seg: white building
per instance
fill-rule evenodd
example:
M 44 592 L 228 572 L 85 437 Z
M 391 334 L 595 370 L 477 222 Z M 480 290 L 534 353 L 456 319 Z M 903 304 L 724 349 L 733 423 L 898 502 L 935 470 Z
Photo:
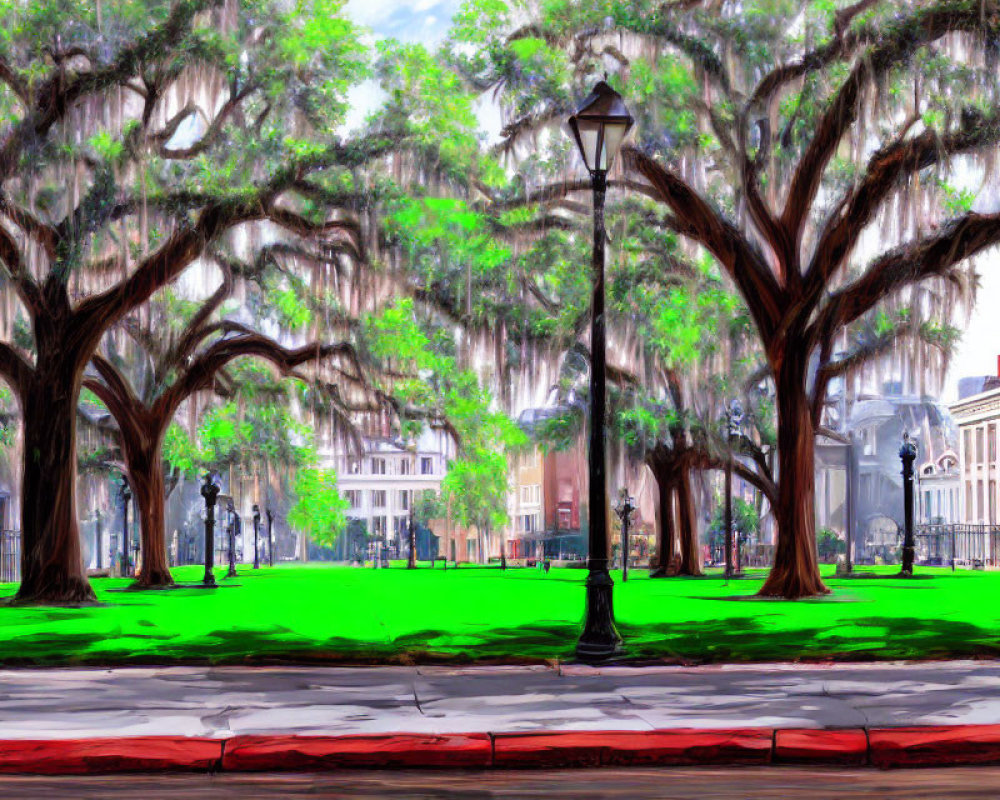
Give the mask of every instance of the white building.
M 385 438 L 364 438 L 362 454 L 330 451 L 321 455 L 326 465 L 336 468 L 338 488 L 351 505 L 345 515 L 363 522 L 368 533 L 377 541 L 382 540 L 392 553 L 401 554 L 406 542 L 410 509 L 416 491 L 439 490 L 447 469 L 447 463 L 454 455 L 455 447 L 448 433 L 443 428 L 426 428 L 412 447 L 407 447 L 402 441 Z
M 959 427 L 959 465 L 961 477 L 961 490 L 959 494 L 960 521 L 969 524 L 996 524 L 998 511 L 998 474 L 999 470 L 997 436 L 1000 423 L 1000 388 L 992 388 L 960 399 L 949 407 Z

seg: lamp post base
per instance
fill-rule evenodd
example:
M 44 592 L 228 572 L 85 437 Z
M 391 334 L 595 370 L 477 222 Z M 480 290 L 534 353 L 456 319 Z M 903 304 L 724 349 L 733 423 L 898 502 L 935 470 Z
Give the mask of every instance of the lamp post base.
M 607 569 L 591 570 L 586 582 L 586 613 L 584 629 L 577 643 L 576 654 L 580 660 L 588 662 L 602 661 L 613 657 L 621 652 L 622 640 L 615 627 L 613 613 L 612 596 L 613 582 Z

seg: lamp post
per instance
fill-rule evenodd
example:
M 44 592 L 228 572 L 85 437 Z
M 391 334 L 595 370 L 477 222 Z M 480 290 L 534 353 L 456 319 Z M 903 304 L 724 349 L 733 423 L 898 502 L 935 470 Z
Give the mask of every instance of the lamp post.
M 621 490 L 621 504 L 615 509 L 621 521 L 622 578 L 623 582 L 627 581 L 628 567 L 628 557 L 630 549 L 629 536 L 630 523 L 632 514 L 635 509 L 633 498 L 629 496 L 627 488 L 623 487 Z
M 261 515 L 259 505 L 255 503 L 252 507 L 254 532 L 254 556 L 253 569 L 259 569 L 260 567 L 258 542 L 259 538 L 259 531 Z
M 122 482 L 119 494 L 122 504 L 123 519 L 122 522 L 122 559 L 121 574 L 123 578 L 130 574 L 129 565 L 129 547 L 128 524 L 128 508 L 132 493 L 127 478 L 123 475 Z
M 614 625 L 612 581 L 608 569 L 608 514 L 605 465 L 606 353 L 604 298 L 605 227 L 604 208 L 608 172 L 626 135 L 634 122 L 621 97 L 605 81 L 600 81 L 568 122 L 586 167 L 590 174 L 593 197 L 593 286 L 591 328 L 590 415 L 590 433 L 588 457 L 589 538 L 588 575 L 586 586 L 586 614 L 584 628 L 577 645 L 576 653 L 583 660 L 598 660 L 612 656 L 620 649 L 621 639 Z
M 407 569 L 416 569 L 416 539 L 415 516 L 414 501 L 415 503 L 415 492 L 411 491 L 409 501 L 408 538 L 409 549 Z
M 910 440 L 908 432 L 904 431 L 902 444 L 899 451 L 902 467 L 904 498 L 904 538 L 901 575 L 908 576 L 913 575 L 914 551 L 913 514 L 913 464 L 917 454 L 917 448 L 916 443 Z
M 216 583 L 213 571 L 214 563 L 214 543 L 215 505 L 220 489 L 219 485 L 215 483 L 211 471 L 204 476 L 201 494 L 205 502 L 205 570 L 203 580 L 203 587 L 215 587 Z
M 725 572 L 726 581 L 733 576 L 733 530 L 732 507 L 732 474 L 733 446 L 738 440 L 743 414 L 739 401 L 733 400 L 726 411 L 727 438 L 728 452 L 729 457 L 726 462 L 724 492 L 724 510 Z
M 227 509 L 229 518 L 228 533 L 228 569 L 226 577 L 237 577 L 235 561 L 235 552 L 236 530 L 239 520 L 239 516 L 236 511 L 234 503 L 231 498 L 227 504 Z

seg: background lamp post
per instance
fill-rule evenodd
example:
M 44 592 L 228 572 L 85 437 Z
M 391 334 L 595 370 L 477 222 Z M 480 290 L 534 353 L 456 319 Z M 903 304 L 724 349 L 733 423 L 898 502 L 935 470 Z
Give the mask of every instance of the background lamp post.
M 724 493 L 724 535 L 725 557 L 725 576 L 727 580 L 733 576 L 733 529 L 732 506 L 732 464 L 734 455 L 733 444 L 738 443 L 742 424 L 743 416 L 742 408 L 737 400 L 733 400 L 726 411 L 728 458 L 726 463 Z
M 591 326 L 590 417 L 590 434 L 588 455 L 589 487 L 589 526 L 588 577 L 586 583 L 586 614 L 584 628 L 577 645 L 577 655 L 583 660 L 598 660 L 612 656 L 620 649 L 621 639 L 614 625 L 612 583 L 608 568 L 608 506 L 605 468 L 606 346 L 604 296 L 605 231 L 604 210 L 608 171 L 624 139 L 634 122 L 621 97 L 606 82 L 600 81 L 568 122 L 583 160 L 590 174 L 593 194 L 593 285 Z
M 236 511 L 233 500 L 229 499 L 227 509 L 229 518 L 228 533 L 228 568 L 227 577 L 237 577 L 235 561 L 235 547 L 237 527 L 239 524 L 239 517 Z
M 899 456 L 902 463 L 902 469 L 904 496 L 904 537 L 901 574 L 906 576 L 913 575 L 914 555 L 913 502 L 913 464 L 917 454 L 917 444 L 911 440 L 908 433 L 904 431 L 902 444 L 899 451 Z
M 631 516 L 635 509 L 634 500 L 628 493 L 627 488 L 623 487 L 621 490 L 621 501 L 619 506 L 615 510 L 621 521 L 622 574 L 622 578 L 623 582 L 627 581 L 628 567 L 628 558 L 630 550 L 629 535 Z
M 261 517 L 259 505 L 255 503 L 252 507 L 254 532 L 254 556 L 253 569 L 260 569 L 259 552 L 259 548 L 258 544 L 260 523 Z
M 122 511 L 123 515 L 122 528 L 122 561 L 121 572 L 122 578 L 130 575 L 129 563 L 130 559 L 129 550 L 128 519 L 128 508 L 132 495 L 130 487 L 127 478 L 123 476 L 119 495 L 122 502 Z
M 203 581 L 203 587 L 215 587 L 216 583 L 213 570 L 214 564 L 214 541 L 215 505 L 220 489 L 219 485 L 215 483 L 211 472 L 205 474 L 201 493 L 205 502 L 205 570 Z

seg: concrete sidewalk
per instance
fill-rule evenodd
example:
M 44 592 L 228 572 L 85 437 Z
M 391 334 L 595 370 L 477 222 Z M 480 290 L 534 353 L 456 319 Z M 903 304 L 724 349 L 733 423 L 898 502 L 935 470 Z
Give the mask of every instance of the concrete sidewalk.
M 71 772 L 161 769 L 297 769 L 352 766 L 551 766 L 642 763 L 768 763 L 774 760 L 891 765 L 1000 761 L 1000 661 L 930 663 L 679 667 L 384 667 L 362 668 L 262 667 L 11 670 L 0 672 L 0 771 Z

